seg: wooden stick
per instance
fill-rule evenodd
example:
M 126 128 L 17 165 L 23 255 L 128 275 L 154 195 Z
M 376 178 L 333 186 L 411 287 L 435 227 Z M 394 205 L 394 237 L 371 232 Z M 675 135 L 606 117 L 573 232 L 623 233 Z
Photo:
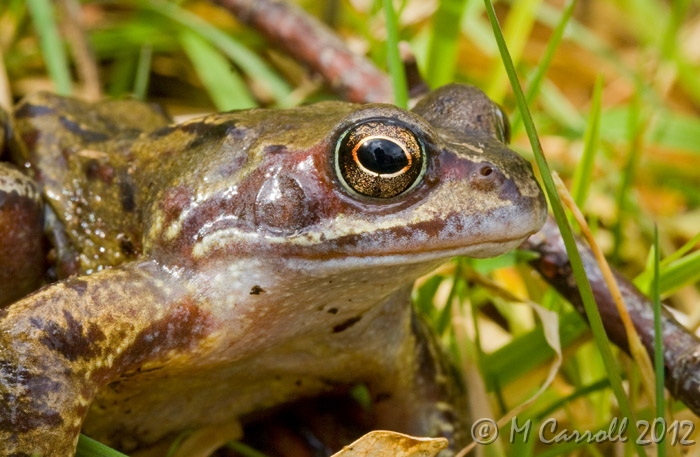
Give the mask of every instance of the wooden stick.
M 696 414 L 700 415 L 700 346 L 700 340 L 677 321 L 668 310 L 662 309 L 662 319 L 664 354 L 664 362 L 666 373 L 666 386 L 673 396 L 684 403 Z M 553 286 L 561 295 L 574 305 L 578 312 L 585 316 L 585 312 L 564 245 L 558 228 L 551 216 L 542 229 L 523 243 L 521 247 L 538 252 L 541 256 L 531 263 L 547 282 Z M 629 353 L 627 335 L 612 297 L 590 249 L 581 242 L 576 241 L 608 336 L 612 342 Z M 641 340 L 649 354 L 653 359 L 654 327 L 652 302 L 646 297 L 628 280 L 617 272 L 613 272 L 621 291 L 630 316 Z
M 345 99 L 354 102 L 390 102 L 393 98 L 392 88 L 388 77 L 367 59 L 351 52 L 340 38 L 331 30 L 322 23 L 294 5 L 276 0 L 211 0 L 215 3 L 229 10 L 241 21 L 249 25 L 265 36 L 272 42 L 318 73 Z

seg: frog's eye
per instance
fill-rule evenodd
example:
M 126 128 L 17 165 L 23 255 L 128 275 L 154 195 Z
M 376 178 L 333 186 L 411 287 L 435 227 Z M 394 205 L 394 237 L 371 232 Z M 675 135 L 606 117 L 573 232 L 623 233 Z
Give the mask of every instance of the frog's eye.
M 336 148 L 336 169 L 343 184 L 353 191 L 362 195 L 378 198 L 389 198 L 397 196 L 407 191 L 419 181 L 424 171 L 424 152 L 421 141 L 407 128 L 385 120 L 383 121 L 369 121 L 353 126 L 341 136 Z
M 494 111 L 495 117 L 497 121 L 496 130 L 497 137 L 501 142 L 505 144 L 509 144 L 511 139 L 511 133 L 510 124 L 507 116 L 505 112 L 499 105 L 495 105 Z

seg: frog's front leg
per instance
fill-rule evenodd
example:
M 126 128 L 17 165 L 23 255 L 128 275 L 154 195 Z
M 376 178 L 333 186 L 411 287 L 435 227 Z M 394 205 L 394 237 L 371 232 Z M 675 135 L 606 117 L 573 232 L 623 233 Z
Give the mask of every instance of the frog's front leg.
M 375 400 L 376 428 L 392 430 L 419 436 L 442 436 L 450 439 L 450 448 L 456 450 L 465 445 L 468 437 L 468 412 L 467 395 L 460 376 L 428 326 L 407 304 L 409 300 L 409 290 L 404 290 L 397 293 L 386 303 L 372 325 L 372 336 L 381 335 L 377 340 L 383 347 L 379 348 L 384 368 L 373 376 L 369 386 Z
M 0 455 L 25 456 L 33 455 L 54 456 L 73 455 L 83 419 L 96 392 L 121 373 L 136 369 L 144 363 L 160 359 L 170 351 L 189 346 L 204 329 L 206 318 L 168 273 L 153 263 L 144 262 L 64 281 L 45 288 L 0 312 Z

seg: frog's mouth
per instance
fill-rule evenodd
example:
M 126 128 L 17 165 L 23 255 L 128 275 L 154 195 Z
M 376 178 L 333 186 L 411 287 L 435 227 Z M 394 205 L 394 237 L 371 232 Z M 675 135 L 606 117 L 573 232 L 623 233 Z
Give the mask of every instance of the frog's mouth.
M 432 262 L 440 262 L 455 256 L 466 256 L 478 258 L 493 257 L 503 254 L 515 248 L 529 236 L 537 232 L 544 222 L 546 215 L 544 211 L 523 212 L 516 208 L 503 208 L 476 217 L 454 212 L 443 219 L 425 221 L 357 233 L 346 233 L 334 239 L 314 240 L 300 236 L 297 242 L 288 244 L 288 256 L 310 260 L 335 260 L 340 263 L 345 259 L 373 264 L 393 265 L 398 264 Z
M 515 248 L 527 237 L 519 237 L 516 239 L 502 240 L 495 242 L 485 242 L 464 246 L 452 247 L 448 246 L 436 247 L 432 249 L 371 252 L 365 252 L 352 254 L 320 255 L 308 255 L 290 256 L 283 261 L 296 270 L 300 269 L 313 275 L 351 277 L 360 282 L 364 281 L 369 282 L 381 277 L 383 281 L 392 281 L 398 284 L 409 284 L 419 277 L 429 273 L 442 264 L 455 257 L 462 256 L 478 258 L 493 257 L 495 252 L 502 254 Z
M 318 256 L 312 254 L 299 256 L 309 259 L 322 259 L 326 260 L 335 259 L 339 260 L 349 258 L 368 261 L 372 258 L 372 263 L 380 263 L 388 265 L 412 263 L 439 262 L 458 256 L 481 258 L 496 257 L 512 250 L 522 243 L 531 233 L 513 238 L 507 238 L 491 241 L 481 241 L 468 244 L 443 244 L 416 246 L 415 247 L 407 246 L 394 250 L 390 250 L 377 248 L 373 249 L 351 250 L 351 252 L 339 250 L 329 255 Z

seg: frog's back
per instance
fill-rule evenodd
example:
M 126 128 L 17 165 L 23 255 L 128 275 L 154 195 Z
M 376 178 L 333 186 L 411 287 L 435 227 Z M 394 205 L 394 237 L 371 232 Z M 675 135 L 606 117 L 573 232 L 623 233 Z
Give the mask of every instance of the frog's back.
M 215 114 L 174 125 L 158 107 L 134 100 L 106 101 L 92 104 L 47 93 L 38 93 L 24 100 L 16 109 L 13 160 L 37 181 L 51 210 L 47 211 L 46 230 L 55 252 L 55 276 L 59 279 L 75 274 L 87 274 L 149 255 L 149 239 L 159 243 L 177 233 L 192 238 L 180 218 L 193 213 L 194 224 L 229 204 L 232 197 L 239 197 L 239 192 L 257 194 L 268 168 L 291 167 L 311 150 L 326 148 L 338 121 L 354 109 L 355 105 L 339 102 L 327 102 L 308 107 L 276 111 L 260 109 Z M 258 224 L 251 205 L 240 204 L 240 223 L 251 225 Z M 250 189 L 239 189 L 238 184 L 257 171 L 263 175 L 247 180 Z M 264 157 L 284 157 L 261 166 Z
M 55 267 L 52 274 L 60 278 L 79 273 L 90 273 L 137 257 L 141 249 L 141 231 L 129 151 L 129 144 L 142 133 L 169 124 L 169 119 L 158 107 L 131 100 L 109 101 L 92 104 L 47 93 L 37 93 L 26 98 L 15 108 L 14 141 L 11 149 L 13 161 L 39 183 L 45 201 L 51 209 L 46 212 L 46 232 L 54 249 Z

